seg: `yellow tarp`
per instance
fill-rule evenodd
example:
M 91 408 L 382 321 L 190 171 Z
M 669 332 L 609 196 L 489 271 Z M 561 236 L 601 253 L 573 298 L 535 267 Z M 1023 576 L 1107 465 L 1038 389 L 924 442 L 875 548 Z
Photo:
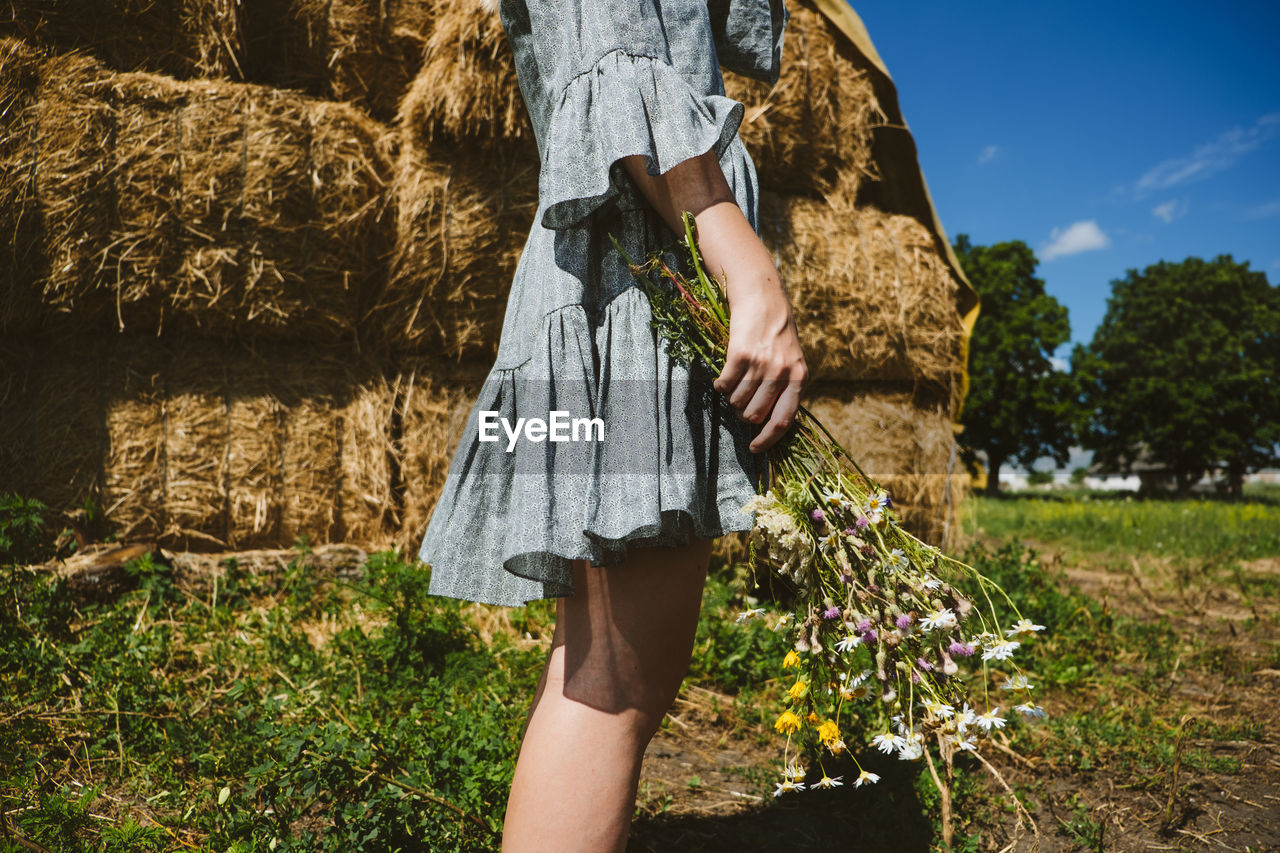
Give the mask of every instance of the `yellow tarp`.
M 962 349 L 961 406 L 968 389 L 967 357 L 969 340 L 979 312 L 979 298 L 962 269 L 938 216 L 919 163 L 916 146 L 900 110 L 895 84 L 859 16 L 844 0 L 812 0 L 821 13 L 837 27 L 868 62 L 877 99 L 889 123 L 875 130 L 875 158 L 882 175 L 883 190 L 897 212 L 914 215 L 931 228 L 942 247 L 960 289 L 957 301 L 964 329 Z M 959 406 L 953 416 L 959 419 Z

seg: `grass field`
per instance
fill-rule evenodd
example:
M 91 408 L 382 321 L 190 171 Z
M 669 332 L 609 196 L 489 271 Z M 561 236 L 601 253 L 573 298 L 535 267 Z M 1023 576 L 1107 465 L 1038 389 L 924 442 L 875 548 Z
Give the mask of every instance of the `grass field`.
M 552 627 L 550 602 L 512 611 L 427 597 L 423 568 L 375 553 L 353 570 L 322 570 L 321 553 L 301 547 L 274 572 L 235 564 L 204 576 L 146 557 L 95 583 L 40 568 L 0 567 L 0 851 L 496 850 L 515 748 Z M 1280 509 L 1268 501 L 1234 504 L 1096 500 L 976 499 L 968 503 L 970 538 L 964 556 L 1005 587 L 1023 612 L 1050 627 L 1022 661 L 1051 716 L 1037 725 L 1011 727 L 1005 749 L 987 755 L 1037 818 L 1043 850 L 1280 850 L 1280 710 Z M 646 759 L 631 850 L 940 850 L 940 805 L 922 766 L 860 751 L 865 766 L 884 777 L 878 786 L 771 797 L 781 749 L 769 725 L 777 708 L 782 640 L 758 623 L 736 624 L 745 591 L 740 574 L 721 565 L 708 584 L 691 673 Z M 961 760 L 954 779 L 956 850 L 999 850 L 1013 840 L 1014 820 L 999 785 L 976 762 Z M 19 545 L 36 532 L 0 517 L 0 533 Z
M 970 499 L 963 510 L 971 527 L 992 538 L 1014 537 L 1083 552 L 1131 553 L 1165 557 L 1252 560 L 1280 554 L 1280 501 L 1225 502 L 1203 499 L 1182 501 L 1141 500 L 1130 497 L 1087 497 L 1075 500 L 1036 496 L 1007 499 L 978 497 Z

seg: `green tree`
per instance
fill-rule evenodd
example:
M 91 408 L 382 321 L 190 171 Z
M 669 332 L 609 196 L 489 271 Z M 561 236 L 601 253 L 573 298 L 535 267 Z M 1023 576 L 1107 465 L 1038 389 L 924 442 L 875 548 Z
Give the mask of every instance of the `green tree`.
M 1005 242 L 986 247 L 972 245 L 966 234 L 959 234 L 954 247 L 964 271 L 981 298 L 982 308 L 971 339 L 969 361 L 970 387 L 962 415 L 963 459 L 973 471 L 979 450 L 986 455 L 988 493 L 998 493 L 999 470 L 1007 462 L 1015 460 L 1029 469 L 1037 458 L 1051 455 L 1059 465 L 1065 465 L 1074 439 L 1074 405 L 1076 392 L 1070 375 L 1053 367 L 1051 354 L 1071 337 L 1067 309 L 1045 292 L 1044 282 L 1033 274 L 1038 262 L 1032 250 L 1022 241 Z
M 1212 261 L 1190 257 L 1178 264 L 1162 261 L 1113 281 L 1107 311 L 1089 346 L 1078 346 L 1072 356 L 1073 371 L 1080 384 L 1086 420 L 1081 439 L 1099 461 L 1128 472 L 1139 457 L 1168 467 L 1183 492 L 1207 471 L 1224 464 L 1230 491 L 1239 496 L 1246 472 L 1275 462 L 1280 434 L 1280 289 L 1269 284 L 1264 274 L 1234 261 L 1230 255 L 1220 255 Z

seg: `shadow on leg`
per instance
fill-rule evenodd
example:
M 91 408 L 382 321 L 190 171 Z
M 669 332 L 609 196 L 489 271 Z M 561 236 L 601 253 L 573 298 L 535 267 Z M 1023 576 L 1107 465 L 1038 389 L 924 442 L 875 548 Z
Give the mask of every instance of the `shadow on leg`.
M 529 716 L 514 777 L 504 828 L 503 850 L 514 853 L 526 851 L 612 853 L 626 847 L 644 750 L 676 696 L 689 665 L 710 551 L 710 541 L 701 540 L 684 548 L 633 548 L 624 564 L 610 567 L 575 566 L 575 595 L 558 600 L 554 639 Z

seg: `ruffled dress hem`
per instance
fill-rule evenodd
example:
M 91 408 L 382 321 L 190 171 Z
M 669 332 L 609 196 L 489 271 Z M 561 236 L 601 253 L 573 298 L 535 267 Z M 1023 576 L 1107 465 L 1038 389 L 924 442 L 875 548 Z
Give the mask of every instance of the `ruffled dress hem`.
M 630 547 L 677 546 L 750 529 L 753 517 L 741 509 L 755 493 L 764 457 L 743 451 L 757 427 L 737 420 L 717 395 L 705 395 L 683 365 L 671 362 L 652 329 L 648 298 L 639 287 L 628 288 L 605 306 L 600 323 L 593 329 L 583 305 L 567 305 L 543 315 L 538 346 L 522 364 L 492 369 L 471 412 L 418 556 L 432 567 L 429 593 L 515 607 L 535 599 L 573 595 L 572 560 L 589 560 L 600 567 L 622 563 Z M 479 442 L 480 412 L 494 411 L 511 423 L 554 410 L 587 411 L 623 432 L 599 445 L 561 449 L 544 442 L 517 441 L 512 449 Z M 642 380 L 623 374 L 646 357 L 653 365 Z M 499 530 L 496 537 L 476 540 L 472 530 Z

